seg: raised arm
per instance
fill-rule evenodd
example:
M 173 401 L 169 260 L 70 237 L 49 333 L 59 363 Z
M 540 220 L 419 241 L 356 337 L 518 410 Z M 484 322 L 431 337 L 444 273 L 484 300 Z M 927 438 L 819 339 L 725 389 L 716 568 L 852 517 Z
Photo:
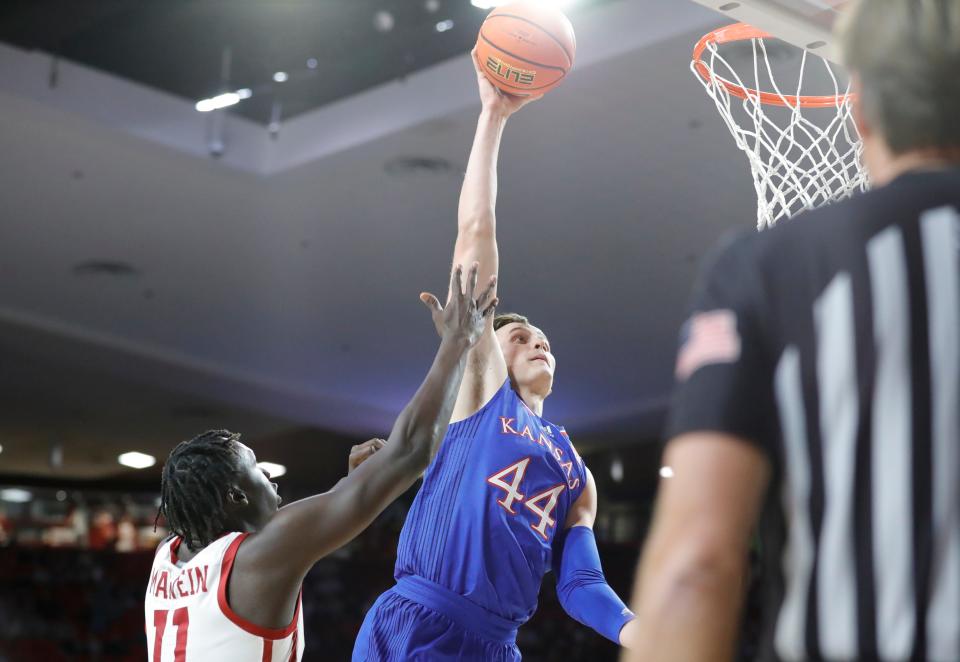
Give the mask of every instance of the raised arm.
M 498 257 L 495 210 L 497 191 L 497 163 L 501 138 L 508 117 L 537 97 L 515 97 L 502 93 L 487 80 L 474 54 L 473 58 L 482 106 L 461 192 L 458 209 L 458 231 L 453 260 L 454 264 L 480 263 L 479 278 L 481 283 L 498 273 Z M 503 383 L 507 375 L 506 367 L 493 332 L 492 319 L 489 319 L 480 341 L 470 354 L 465 376 L 453 415 L 453 420 L 461 420 L 470 416 L 482 407 Z
M 467 353 L 480 337 L 486 321 L 492 316 L 496 302 L 493 296 L 495 282 L 493 278 L 479 299 L 474 298 L 478 268 L 474 263 L 464 292 L 461 288 L 462 272 L 460 266 L 454 270 L 451 289 L 462 294 L 452 296 L 444 309 L 432 294 L 422 294 L 421 298 L 431 311 L 441 339 L 440 346 L 426 378 L 396 421 L 387 443 L 328 492 L 295 502 L 279 510 L 263 530 L 251 536 L 242 546 L 236 564 L 263 578 L 267 585 L 294 589 L 313 563 L 358 535 L 385 507 L 412 485 L 427 467 L 445 433 L 465 368 Z M 270 589 L 288 597 L 290 591 Z

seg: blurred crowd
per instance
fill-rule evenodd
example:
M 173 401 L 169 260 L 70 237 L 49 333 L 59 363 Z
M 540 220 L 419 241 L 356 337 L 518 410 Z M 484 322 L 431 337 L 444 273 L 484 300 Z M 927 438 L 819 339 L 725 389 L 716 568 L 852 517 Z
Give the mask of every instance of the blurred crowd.
M 0 662 L 130 662 L 146 660 L 143 614 L 143 597 L 156 542 L 166 532 L 162 525 L 153 533 L 154 497 L 100 499 L 95 506 L 74 506 L 62 508 L 70 516 L 46 520 L 52 529 L 72 528 L 73 534 L 41 532 L 37 517 L 38 506 L 19 509 L 16 519 L 6 515 L 6 542 L 0 542 Z M 347 661 L 365 612 L 380 593 L 393 584 L 393 567 L 399 535 L 408 504 L 402 499 L 387 509 L 361 537 L 316 565 L 304 581 L 303 600 L 307 645 L 304 660 Z M 617 647 L 565 615 L 555 596 L 553 576 L 546 577 L 535 617 L 519 630 L 518 643 L 526 661 L 577 660 L 597 662 L 617 660 Z M 601 556 L 609 583 L 623 597 L 629 596 L 640 539 L 614 541 L 609 526 L 598 526 Z M 748 616 L 743 659 L 750 659 L 756 619 Z M 628 528 L 641 533 L 642 524 Z M 88 527 L 75 524 L 88 520 Z M 757 612 L 755 599 L 749 602 Z
M 84 493 L 80 491 L 41 489 L 6 488 L 3 493 L 14 492 L 23 499 L 13 502 L 0 502 L 0 545 L 25 547 L 72 548 L 126 552 L 154 549 L 167 532 L 162 525 L 155 528 L 155 517 L 157 512 L 156 495 L 148 494 Z

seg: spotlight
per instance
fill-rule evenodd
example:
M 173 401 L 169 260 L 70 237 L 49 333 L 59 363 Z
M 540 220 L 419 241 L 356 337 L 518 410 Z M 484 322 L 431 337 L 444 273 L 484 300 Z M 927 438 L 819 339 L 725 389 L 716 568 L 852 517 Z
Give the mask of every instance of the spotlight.
M 624 469 L 622 461 L 619 457 L 615 457 L 611 463 L 610 468 L 610 474 L 613 481 L 618 483 L 622 481 L 624 476 Z
M 249 88 L 243 88 L 236 91 L 236 96 L 237 94 L 239 100 L 249 99 L 252 95 L 252 90 Z
M 24 503 L 29 502 L 32 498 L 32 493 L 27 490 L 18 488 L 8 488 L 0 490 L 0 500 L 6 501 L 12 503 Z
M 234 105 L 241 100 L 241 96 L 235 92 L 227 92 L 211 98 L 198 101 L 195 105 L 196 110 L 200 112 L 208 112 Z
M 489 9 L 503 5 L 515 0 L 471 0 L 472 5 L 480 9 Z M 569 7 L 576 1 L 574 0 L 528 0 L 544 4 L 548 4 L 557 8 L 562 9 Z
M 259 462 L 257 466 L 268 474 L 272 480 L 273 479 L 283 476 L 288 471 L 284 465 L 268 462 Z
M 137 469 L 142 469 L 150 467 L 156 463 L 156 459 L 151 455 L 138 452 L 127 452 L 118 456 L 118 461 L 121 465 Z
M 309 58 L 306 63 L 307 67 L 310 69 L 316 69 L 318 65 L 318 60 L 315 58 Z
M 373 18 L 373 25 L 376 31 L 385 33 L 391 31 L 396 23 L 393 16 L 390 12 L 384 11 L 378 11 Z
M 438 22 L 435 27 L 436 31 L 441 33 L 449 30 L 453 28 L 454 24 L 453 20 L 448 19 Z
M 283 71 L 279 71 L 273 74 L 273 80 L 278 83 L 282 83 L 287 81 L 289 77 L 287 73 Z

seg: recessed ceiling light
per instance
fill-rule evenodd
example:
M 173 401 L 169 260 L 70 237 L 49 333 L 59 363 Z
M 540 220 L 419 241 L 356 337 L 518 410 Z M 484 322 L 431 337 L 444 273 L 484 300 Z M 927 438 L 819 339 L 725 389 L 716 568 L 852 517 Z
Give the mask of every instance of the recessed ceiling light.
M 379 32 L 388 32 L 392 30 L 395 24 L 394 16 L 390 12 L 384 11 L 377 11 L 373 18 L 373 27 Z
M 273 80 L 278 83 L 282 83 L 287 81 L 289 77 L 287 73 L 283 71 L 276 71 L 273 76 Z
M 427 156 L 400 156 L 391 159 L 384 164 L 385 171 L 390 175 L 433 174 L 439 175 L 457 172 L 457 168 L 449 161 L 445 159 Z
M 284 475 L 288 471 L 284 465 L 268 462 L 259 462 L 257 466 L 262 470 L 268 473 L 271 479 L 279 478 Z
M 195 109 L 199 112 L 208 112 L 232 106 L 252 96 L 252 90 L 249 88 L 242 88 L 232 92 L 228 92 L 209 98 L 198 101 L 195 105 Z
M 307 67 L 310 69 L 316 69 L 318 65 L 318 60 L 315 58 L 309 58 L 306 63 Z
M 32 498 L 32 493 L 27 490 L 19 488 L 8 488 L 0 490 L 0 500 L 6 501 L 12 503 L 24 503 L 29 502 Z
M 435 27 L 437 32 L 445 32 L 453 28 L 454 24 L 453 20 L 448 19 L 438 22 Z
M 132 277 L 139 274 L 138 269 L 129 263 L 117 260 L 109 260 L 95 259 L 78 263 L 74 265 L 72 270 L 76 275 L 83 276 L 101 276 L 124 277 Z
M 613 481 L 618 483 L 622 481 L 624 476 L 624 469 L 622 461 L 619 457 L 615 457 L 611 463 L 610 468 L 610 474 Z
M 208 112 L 228 107 L 237 104 L 241 99 L 240 94 L 233 92 L 228 92 L 214 97 L 198 101 L 195 105 L 195 109 L 199 112 Z
M 674 476 L 674 470 L 669 466 L 664 466 L 660 468 L 659 475 L 663 478 L 670 478 Z
M 471 4 L 476 7 L 482 9 L 489 9 L 513 2 L 515 0 L 471 0 Z M 577 0 L 527 0 L 546 5 L 550 5 L 560 9 L 562 9 L 570 6 Z
M 156 464 L 156 458 L 151 455 L 138 452 L 127 452 L 118 456 L 118 461 L 121 465 L 136 469 L 142 469 L 151 467 Z

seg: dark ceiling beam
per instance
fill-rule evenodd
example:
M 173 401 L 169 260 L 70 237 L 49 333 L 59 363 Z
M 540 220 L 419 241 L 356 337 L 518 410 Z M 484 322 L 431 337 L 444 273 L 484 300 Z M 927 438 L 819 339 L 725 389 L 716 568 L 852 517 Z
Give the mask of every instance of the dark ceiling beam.
M 136 10 L 141 3 L 133 3 L 128 0 L 86 0 L 79 2 L 72 0 L 7 0 L 0 11 L 0 39 L 28 50 L 41 50 L 56 54 L 65 42 L 104 21 Z

